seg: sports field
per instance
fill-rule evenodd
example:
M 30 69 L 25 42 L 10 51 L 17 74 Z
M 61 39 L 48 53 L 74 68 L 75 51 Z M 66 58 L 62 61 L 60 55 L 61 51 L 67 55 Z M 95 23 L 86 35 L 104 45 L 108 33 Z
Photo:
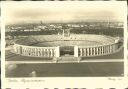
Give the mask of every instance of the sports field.
M 34 46 L 43 47 L 49 47 L 62 46 L 77 46 L 75 45 L 80 46 L 90 46 L 103 45 L 103 43 L 94 41 L 85 40 L 83 41 L 54 41 L 44 42 L 32 45 Z

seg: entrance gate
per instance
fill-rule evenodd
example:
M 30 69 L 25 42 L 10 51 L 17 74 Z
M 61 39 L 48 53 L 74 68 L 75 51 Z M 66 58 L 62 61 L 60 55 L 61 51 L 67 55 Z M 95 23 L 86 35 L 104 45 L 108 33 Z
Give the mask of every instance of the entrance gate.
M 60 49 L 60 56 L 74 56 L 74 46 L 61 46 Z

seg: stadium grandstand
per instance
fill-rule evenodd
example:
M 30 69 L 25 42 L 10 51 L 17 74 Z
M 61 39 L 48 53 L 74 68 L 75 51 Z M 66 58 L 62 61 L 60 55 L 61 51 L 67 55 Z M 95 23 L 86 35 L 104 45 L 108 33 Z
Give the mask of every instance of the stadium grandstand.
M 40 57 L 48 57 L 52 58 L 57 62 L 61 59 L 62 55 L 67 57 L 68 56 L 73 58 L 74 57 L 79 59 L 76 61 L 81 61 L 82 57 L 91 57 L 107 55 L 112 54 L 118 52 L 123 49 L 123 23 L 119 22 L 96 22 L 90 23 L 90 22 L 70 23 L 42 23 L 42 21 L 41 20 L 41 24 L 33 24 L 13 25 L 9 26 L 11 25 L 6 26 L 6 46 L 13 45 L 12 48 L 11 52 L 15 53 L 19 55 L 25 56 Z
M 29 77 L 35 76 L 42 77 L 49 76 L 121 76 L 123 75 L 123 61 L 124 56 L 123 51 L 123 23 L 119 22 L 113 23 L 115 22 L 110 22 L 108 26 L 108 22 L 92 22 L 94 23 L 85 22 L 83 23 L 48 23 L 24 24 L 20 25 L 16 24 L 6 26 L 6 46 L 5 57 L 7 62 L 6 67 L 6 76 L 9 77 L 22 77 L 20 76 Z M 78 72 L 69 72 L 73 69 L 74 70 L 81 70 Z M 20 69 L 26 72 L 15 72 Z M 112 73 L 111 74 L 102 71 L 107 70 Z M 93 70 L 96 74 L 97 72 L 97 75 L 95 75 L 92 71 Z M 108 66 L 113 66 L 113 70 L 111 67 Z M 101 71 L 96 71 L 97 69 Z M 122 71 L 117 71 L 121 69 Z M 92 69 L 91 71 L 90 69 L 91 67 Z M 117 70 L 116 72 L 113 71 Z

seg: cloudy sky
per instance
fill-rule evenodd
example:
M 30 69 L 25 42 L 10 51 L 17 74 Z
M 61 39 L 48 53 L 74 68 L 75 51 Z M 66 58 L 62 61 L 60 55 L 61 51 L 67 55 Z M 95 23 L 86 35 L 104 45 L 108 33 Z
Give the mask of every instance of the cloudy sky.
M 5 12 L 4 13 L 6 23 L 10 24 L 14 23 L 25 22 L 37 22 L 42 20 L 44 22 L 64 22 L 81 21 L 92 21 L 103 20 L 120 21 L 124 19 L 125 11 L 124 6 L 127 5 L 119 2 L 115 3 L 111 2 L 83 2 L 85 3 L 81 2 L 47 2 L 47 1 L 45 2 L 10 2 L 6 3 L 3 8 Z

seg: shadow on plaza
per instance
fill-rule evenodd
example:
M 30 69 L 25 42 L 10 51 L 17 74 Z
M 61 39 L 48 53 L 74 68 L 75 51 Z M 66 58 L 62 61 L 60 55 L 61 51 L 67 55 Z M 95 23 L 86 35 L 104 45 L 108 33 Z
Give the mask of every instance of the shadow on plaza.
M 6 77 L 31 77 L 28 75 L 34 71 L 35 71 L 36 75 L 36 77 L 119 77 L 123 76 L 124 69 L 123 68 L 124 65 L 123 62 L 106 62 L 96 63 L 92 62 L 90 63 L 56 63 L 50 64 L 52 63 L 42 64 L 19 64 L 12 70 L 11 71 L 7 70 L 6 71 Z

